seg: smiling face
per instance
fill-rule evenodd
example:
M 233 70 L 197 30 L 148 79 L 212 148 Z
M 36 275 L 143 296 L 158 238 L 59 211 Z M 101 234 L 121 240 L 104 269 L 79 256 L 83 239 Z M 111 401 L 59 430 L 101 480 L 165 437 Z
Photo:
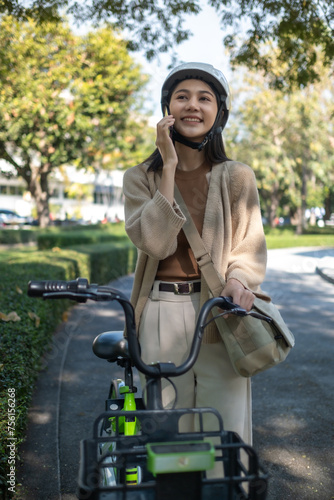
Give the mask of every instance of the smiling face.
M 217 102 L 215 94 L 211 87 L 203 81 L 195 79 L 189 79 L 181 82 L 177 85 L 172 94 L 169 107 L 171 115 L 175 118 L 174 128 L 179 133 L 193 141 L 201 142 L 214 124 L 218 110 Z

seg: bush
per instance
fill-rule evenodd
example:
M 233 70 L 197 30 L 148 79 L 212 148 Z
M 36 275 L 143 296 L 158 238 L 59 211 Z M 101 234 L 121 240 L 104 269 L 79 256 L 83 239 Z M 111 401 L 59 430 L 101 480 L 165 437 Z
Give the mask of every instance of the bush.
M 97 244 L 103 242 L 128 242 L 123 223 L 112 224 L 89 226 L 65 226 L 60 228 L 54 227 L 49 228 L 38 233 L 37 238 L 37 242 L 39 250 L 51 249 L 55 247 L 63 248 L 81 245 L 88 245 Z
M 82 244 L 92 244 L 105 241 L 128 241 L 124 228 L 124 222 L 109 224 L 98 224 L 86 226 L 76 224 L 72 225 L 50 226 L 43 229 L 33 226 L 28 226 L 18 229 L 0 229 L 0 245 L 14 245 L 32 243 L 38 242 L 38 247 L 42 250 L 51 249 L 54 247 L 58 247 L 62 248 Z
M 9 245 L 24 244 L 32 242 L 36 244 L 36 229 L 25 229 L 0 229 L 0 244 L 5 245 Z
M 86 255 L 88 259 L 90 270 L 90 281 L 99 284 L 106 284 L 111 281 L 116 279 L 121 276 L 128 275 L 134 271 L 136 262 L 137 254 L 136 248 L 130 242 L 123 243 L 118 241 L 112 244 L 108 243 L 101 243 L 97 245 L 88 245 L 72 248 L 79 253 Z
M 136 250 L 124 236 L 124 230 L 120 229 L 120 237 L 114 235 L 115 243 L 102 243 L 98 245 L 81 246 L 76 249 L 62 249 L 56 248 L 52 251 L 34 251 L 33 249 L 7 250 L 0 253 L 0 314 L 0 357 L 0 430 L 0 488 L 6 491 L 8 468 L 8 441 L 7 416 L 8 389 L 15 388 L 16 398 L 21 404 L 16 410 L 16 422 L 15 429 L 16 447 L 24 440 L 27 417 L 35 382 L 41 366 L 41 360 L 50 343 L 57 324 L 61 321 L 62 315 L 69 305 L 68 301 L 61 300 L 53 301 L 43 301 L 28 297 L 26 293 L 27 283 L 31 280 L 53 279 L 70 280 L 80 277 L 86 277 L 92 282 L 104 284 L 120 276 L 134 271 L 136 259 Z M 19 321 L 7 321 L 9 313 L 16 313 Z
M 4 485 L 8 471 L 8 445 L 7 413 L 8 389 L 15 388 L 16 394 L 16 400 L 21 403 L 16 409 L 15 435 L 17 447 L 24 438 L 27 414 L 34 386 L 41 364 L 41 357 L 48 347 L 51 340 L 51 334 L 60 320 L 64 311 L 68 308 L 68 302 L 63 300 L 51 302 L 36 300 L 27 296 L 26 291 L 28 281 L 32 279 L 57 279 L 68 280 L 76 278 L 78 274 L 87 275 L 89 268 L 87 264 L 87 256 L 81 255 L 73 251 L 59 254 L 52 252 L 39 253 L 29 250 L 23 251 L 3 251 L 0 256 L 0 271 L 1 275 L 0 286 L 0 311 L 1 315 L 0 326 L 0 350 L 1 354 L 0 381 L 0 485 Z M 10 313 L 14 316 L 12 321 L 7 321 Z

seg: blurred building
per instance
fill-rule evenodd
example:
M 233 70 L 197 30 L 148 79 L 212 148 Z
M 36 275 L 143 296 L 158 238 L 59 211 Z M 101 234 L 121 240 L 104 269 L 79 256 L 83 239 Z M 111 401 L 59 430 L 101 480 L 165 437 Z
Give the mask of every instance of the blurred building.
M 122 187 L 124 171 L 118 170 L 107 171 L 103 170 L 98 172 L 79 170 L 71 166 L 54 170 L 49 179 L 50 198 L 49 203 L 51 217 L 56 220 L 76 219 L 88 223 L 94 223 L 104 220 L 112 221 L 119 220 L 124 220 L 124 208 Z M 34 201 L 27 189 L 25 181 L 21 178 L 17 177 L 16 172 L 8 163 L 0 160 L 0 171 L 4 171 L 0 176 L 0 208 L 10 209 L 24 216 L 34 216 L 36 213 Z

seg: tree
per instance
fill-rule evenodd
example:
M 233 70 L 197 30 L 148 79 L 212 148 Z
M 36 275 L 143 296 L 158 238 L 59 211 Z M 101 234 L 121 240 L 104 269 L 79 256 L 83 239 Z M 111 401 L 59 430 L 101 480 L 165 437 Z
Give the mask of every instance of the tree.
M 51 172 L 57 167 L 70 163 L 83 167 L 112 168 L 128 157 L 132 148 L 132 155 L 140 147 L 144 140 L 139 140 L 139 123 L 134 127 L 134 118 L 137 114 L 135 105 L 136 97 L 147 82 L 139 67 L 128 54 L 126 43 L 107 26 L 85 36 L 74 36 L 65 22 L 39 24 L 31 20 L 20 23 L 7 16 L 1 19 L 0 39 L 0 158 L 7 160 L 24 180 L 35 201 L 40 225 L 45 226 L 49 219 L 49 197 L 48 180 Z
M 232 25 L 233 32 L 225 37 L 224 44 L 232 49 L 232 61 L 236 64 L 246 65 L 250 70 L 261 70 L 271 77 L 271 84 L 278 89 L 303 87 L 318 80 L 320 76 L 318 69 L 319 53 L 325 66 L 333 68 L 334 56 L 334 4 L 332 0 L 280 0 L 276 1 L 260 0 L 211 0 L 212 4 L 221 12 L 223 25 Z M 247 33 L 246 37 L 240 34 L 245 30 L 245 24 L 241 21 L 248 21 L 251 25 L 246 27 Z M 277 60 L 284 65 L 284 71 L 276 64 Z M 274 49 L 275 57 L 270 57 Z
M 233 49 L 233 63 L 263 70 L 272 77 L 272 84 L 278 88 L 302 87 L 317 80 L 319 76 L 316 67 L 318 56 L 317 47 L 324 53 L 324 64 L 331 67 L 334 60 L 334 0 L 208 0 L 209 4 L 215 8 L 221 20 L 222 28 L 227 34 L 224 40 L 225 45 Z M 166 52 L 189 37 L 189 31 L 184 29 L 184 14 L 200 14 L 202 4 L 201 0 L 166 0 L 162 3 L 155 0 L 94 0 L 94 2 L 78 2 L 74 0 L 27 0 L 3 0 L 0 4 L 0 13 L 9 13 L 21 19 L 28 15 L 39 21 L 50 20 L 60 17 L 58 12 L 70 14 L 79 22 L 108 20 L 115 23 L 117 27 L 128 32 L 130 40 L 129 48 L 145 50 L 149 59 L 161 51 Z M 280 62 L 287 62 L 288 72 L 276 72 L 268 53 L 263 52 L 264 43 L 269 43 L 278 50 Z
M 323 68 L 317 68 L 322 77 L 320 82 L 301 90 L 296 90 L 289 94 L 269 88 L 268 80 L 257 73 L 248 74 L 247 80 L 248 85 L 244 90 L 245 96 L 239 106 L 239 115 L 235 121 L 242 124 L 242 129 L 232 130 L 234 146 L 230 155 L 252 165 L 256 173 L 262 206 L 271 225 L 274 225 L 274 219 L 288 208 L 286 215 L 294 216 L 298 223 L 298 232 L 302 231 L 306 224 L 305 217 L 305 210 L 312 207 L 315 201 L 324 207 L 329 189 L 333 185 L 334 169 L 333 151 L 334 135 L 333 113 L 334 91 L 333 81 Z
M 285 131 L 285 118 L 287 111 L 287 103 L 281 94 L 279 99 L 273 99 L 273 91 L 264 87 L 259 88 L 259 80 L 250 80 L 250 87 L 247 87 L 247 97 L 240 107 L 237 113 L 232 115 L 230 120 L 233 128 L 231 132 L 227 129 L 226 134 L 229 134 L 227 141 L 230 147 L 229 156 L 252 166 L 256 174 L 262 209 L 269 223 L 273 227 L 284 199 L 295 210 L 296 202 L 296 190 L 293 163 L 284 151 Z M 237 127 L 241 123 L 241 129 Z M 288 198 L 285 193 L 289 193 Z
M 114 28 L 124 30 L 129 34 L 128 49 L 137 50 L 144 49 L 149 60 L 159 52 L 166 52 L 176 44 L 188 39 L 190 32 L 182 27 L 184 14 L 199 13 L 201 9 L 197 1 L 166 0 L 162 3 L 155 0 L 140 0 L 136 1 L 128 0 L 96 0 L 89 2 L 81 2 L 74 0 L 4 0 L 0 1 L 0 13 L 9 14 L 20 20 L 32 18 L 38 22 L 51 21 L 59 21 L 63 15 L 70 16 L 79 24 L 87 21 L 96 24 L 107 21 L 111 23 Z

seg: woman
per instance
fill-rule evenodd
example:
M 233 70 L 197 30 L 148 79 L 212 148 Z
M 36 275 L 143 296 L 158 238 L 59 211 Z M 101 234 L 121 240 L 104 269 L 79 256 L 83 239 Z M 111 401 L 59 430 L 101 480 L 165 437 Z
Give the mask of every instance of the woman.
M 256 294 L 261 294 L 260 283 L 264 280 L 266 264 L 266 248 L 261 219 L 256 181 L 252 170 L 246 165 L 230 160 L 226 157 L 221 133 L 228 119 L 230 96 L 228 85 L 222 73 L 208 64 L 186 63 L 174 69 L 168 76 L 162 88 L 162 109 L 165 116 L 157 125 L 156 151 L 143 163 L 128 170 L 124 177 L 126 232 L 139 251 L 132 296 L 144 362 L 172 361 L 178 366 L 189 352 L 199 307 L 209 298 L 209 291 L 182 229 L 185 217 L 174 200 L 174 183 L 178 187 L 207 249 L 221 277 L 222 285 L 221 296 L 231 296 L 234 302 L 250 311 Z M 237 432 L 246 443 L 252 443 L 250 381 L 237 375 L 233 369 L 215 324 L 211 322 L 205 332 L 198 360 L 191 371 L 180 377 L 174 379 L 178 393 L 179 407 L 214 407 L 222 414 L 225 429 Z M 173 388 L 167 382 L 163 391 L 164 405 L 170 405 L 174 398 Z M 184 422 L 184 429 L 192 428 L 193 422 Z

